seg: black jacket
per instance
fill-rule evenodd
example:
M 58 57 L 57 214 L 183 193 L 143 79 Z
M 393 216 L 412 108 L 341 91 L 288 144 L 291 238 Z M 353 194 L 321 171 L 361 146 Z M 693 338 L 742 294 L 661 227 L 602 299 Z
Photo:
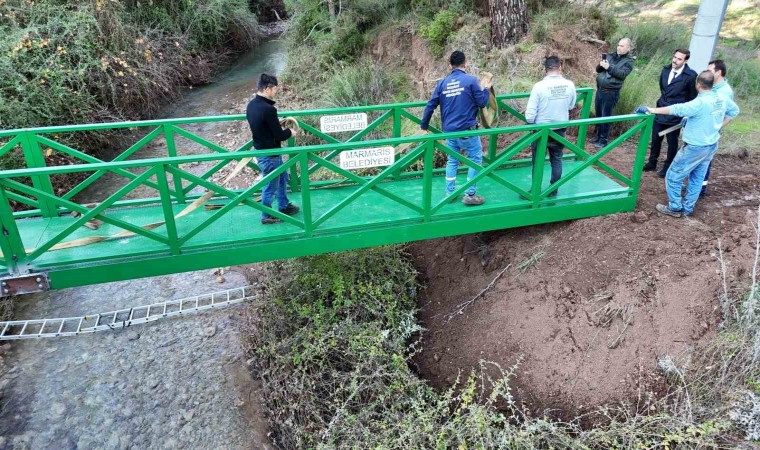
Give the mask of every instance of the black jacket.
M 281 141 L 286 140 L 292 136 L 291 130 L 282 128 L 277 117 L 277 110 L 274 105 L 274 101 L 257 94 L 247 105 L 246 117 L 252 133 L 253 147 L 258 150 L 281 148 Z
M 609 68 L 605 70 L 601 65 L 597 65 L 596 70 L 598 74 L 596 80 L 598 89 L 613 90 L 621 90 L 623 82 L 633 69 L 634 59 L 627 53 L 619 56 L 616 52 L 608 53 L 607 60 L 609 64 Z
M 685 64 L 682 72 L 668 85 L 668 81 L 672 66 L 667 64 L 662 70 L 659 83 L 660 87 L 661 95 L 656 104 L 657 107 L 663 107 L 686 102 L 693 100 L 698 94 L 695 83 L 697 77 L 697 73 Z M 680 123 L 682 118 L 678 116 L 666 115 L 656 115 L 655 121 L 662 124 L 674 125 Z

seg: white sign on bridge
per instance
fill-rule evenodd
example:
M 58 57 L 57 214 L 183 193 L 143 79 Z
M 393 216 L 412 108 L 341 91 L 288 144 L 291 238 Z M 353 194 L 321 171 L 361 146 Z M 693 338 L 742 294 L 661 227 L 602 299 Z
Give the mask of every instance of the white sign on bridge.
M 356 113 L 354 114 L 350 114 L 327 116 L 320 117 L 320 125 L 322 133 L 335 133 L 349 131 L 362 130 L 367 127 L 367 113 Z
M 359 149 L 343 151 L 340 155 L 340 167 L 347 170 L 392 165 L 395 160 L 395 150 L 392 146 L 384 147 Z

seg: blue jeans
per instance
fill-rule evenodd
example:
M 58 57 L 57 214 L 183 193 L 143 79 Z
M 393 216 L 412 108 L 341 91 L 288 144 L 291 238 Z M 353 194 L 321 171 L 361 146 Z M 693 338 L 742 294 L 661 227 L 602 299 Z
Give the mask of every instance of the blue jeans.
M 554 184 L 561 178 L 562 172 L 562 158 L 564 145 L 549 136 L 546 149 L 550 157 L 551 173 L 550 184 Z M 539 143 L 538 139 L 532 143 L 532 164 L 535 165 L 535 160 L 537 149 Z M 566 128 L 552 130 L 562 137 L 565 137 Z
M 468 138 L 446 139 L 446 145 L 451 149 L 457 152 L 464 151 L 467 158 L 478 165 L 482 164 L 482 145 L 479 137 L 470 137 Z M 456 180 L 459 161 L 448 154 L 446 169 L 446 192 L 450 194 L 456 189 Z M 469 166 L 467 177 L 468 181 L 475 177 L 478 172 Z M 474 184 L 466 190 L 466 195 L 474 195 L 476 192 L 476 185 Z
M 686 144 L 678 152 L 668 170 L 665 178 L 666 190 L 669 201 L 669 208 L 673 211 L 681 211 L 687 215 L 692 213 L 696 202 L 698 200 L 704 178 L 711 161 L 717 149 L 717 144 L 702 146 L 697 146 Z M 688 177 L 688 184 L 685 195 L 682 200 L 682 191 L 683 181 Z
M 620 94 L 620 90 L 612 90 L 604 91 L 598 88 L 595 99 L 595 109 L 597 118 L 607 117 L 611 116 L 615 107 L 619 100 Z M 610 126 L 609 122 L 596 125 L 596 134 L 600 142 L 606 144 L 608 141 Z
M 270 208 L 276 195 L 279 210 L 286 208 L 290 203 L 286 195 L 288 178 L 289 179 L 287 171 L 284 171 L 265 186 L 262 192 L 262 204 Z M 260 157 L 256 159 L 264 177 L 275 170 L 283 164 L 282 156 L 270 156 L 268 157 Z M 263 219 L 271 217 L 270 215 L 262 211 L 261 218 Z

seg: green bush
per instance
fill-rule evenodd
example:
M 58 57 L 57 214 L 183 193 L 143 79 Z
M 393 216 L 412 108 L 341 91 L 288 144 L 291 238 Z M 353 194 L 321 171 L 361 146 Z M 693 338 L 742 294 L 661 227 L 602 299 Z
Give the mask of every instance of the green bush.
M 182 84 L 199 84 L 210 77 L 208 70 L 227 50 L 248 48 L 253 44 L 255 20 L 247 11 L 245 0 L 204 0 L 192 2 L 185 0 L 146 3 L 96 1 L 92 3 L 8 0 L 0 3 L 0 72 L 0 128 L 32 127 L 57 124 L 132 119 L 150 116 L 160 105 L 160 100 L 174 96 Z
M 617 29 L 618 23 L 615 17 L 596 6 L 579 6 L 561 2 L 547 2 L 550 6 L 536 8 L 536 12 L 531 19 L 529 26 L 535 42 L 546 42 L 552 31 L 574 24 L 581 24 L 585 32 L 595 35 L 604 40 L 608 39 Z
M 376 64 L 369 60 L 364 60 L 356 64 L 340 70 L 334 74 L 329 83 L 323 102 L 323 107 L 342 107 L 380 104 L 390 102 L 396 93 L 407 89 L 408 79 L 405 73 L 393 70 L 383 66 Z
M 357 57 L 361 54 L 366 44 L 365 39 L 365 34 L 360 31 L 355 22 L 350 20 L 342 21 L 341 26 L 335 28 L 327 40 L 325 55 L 330 57 L 329 66 L 338 63 L 349 63 L 355 61 Z
M 438 58 L 442 57 L 444 52 L 446 42 L 448 38 L 456 29 L 457 14 L 451 10 L 440 10 L 434 17 L 432 21 L 421 26 L 420 33 L 430 43 L 430 50 L 433 55 Z
M 656 18 L 622 24 L 611 41 L 614 45 L 621 37 L 628 37 L 632 39 L 634 48 L 633 53 L 646 63 L 651 59 L 656 59 L 656 63 L 662 66 L 669 63 L 674 50 L 678 48 L 688 48 L 690 39 L 690 27 L 686 24 L 671 21 L 667 22 Z M 662 58 L 663 53 L 667 56 Z

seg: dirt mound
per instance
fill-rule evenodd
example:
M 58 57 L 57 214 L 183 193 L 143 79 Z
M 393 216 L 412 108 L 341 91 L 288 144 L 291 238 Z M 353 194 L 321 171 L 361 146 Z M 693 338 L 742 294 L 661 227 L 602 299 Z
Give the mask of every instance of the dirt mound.
M 721 318 L 718 297 L 722 284 L 715 255 L 719 237 L 729 266 L 728 282 L 744 279 L 752 264 L 754 231 L 751 225 L 760 197 L 759 162 L 724 155 L 714 160 L 712 194 L 698 203 L 693 218 L 678 220 L 656 214 L 652 206 L 665 200 L 663 180 L 645 172 L 636 212 L 415 243 L 410 247 L 427 286 L 420 301 L 424 351 L 415 358 L 421 374 L 442 390 L 453 384 L 460 372 L 467 374 L 483 360 L 493 361 L 507 367 L 521 360 L 514 385 L 517 398 L 538 413 L 551 408 L 553 416 L 567 420 L 601 405 L 629 401 L 641 411 L 649 407 L 647 399 L 662 392 L 665 383 L 656 370 L 659 355 L 686 356 L 689 350 L 713 336 Z M 485 293 L 458 315 L 459 305 L 476 296 L 509 264 L 510 268 Z M 627 165 L 632 163 L 633 149 L 613 163 Z

